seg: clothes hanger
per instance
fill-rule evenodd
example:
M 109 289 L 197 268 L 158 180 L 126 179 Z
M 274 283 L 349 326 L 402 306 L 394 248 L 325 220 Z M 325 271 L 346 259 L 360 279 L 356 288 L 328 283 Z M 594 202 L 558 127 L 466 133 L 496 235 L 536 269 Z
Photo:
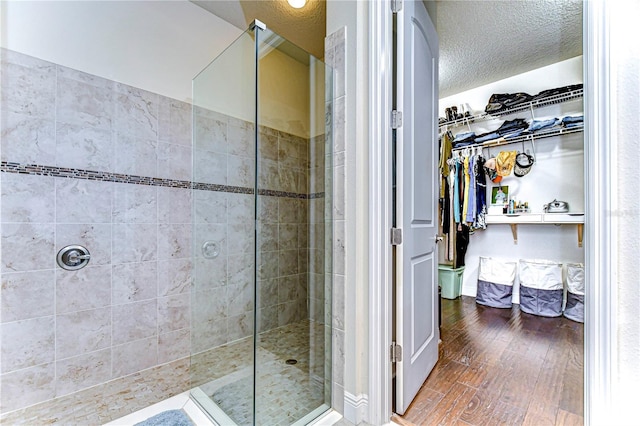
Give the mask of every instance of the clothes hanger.
M 531 136 L 530 134 L 530 140 L 532 147 L 532 156 L 535 163 L 536 160 L 536 156 L 535 143 L 535 139 L 532 134 Z

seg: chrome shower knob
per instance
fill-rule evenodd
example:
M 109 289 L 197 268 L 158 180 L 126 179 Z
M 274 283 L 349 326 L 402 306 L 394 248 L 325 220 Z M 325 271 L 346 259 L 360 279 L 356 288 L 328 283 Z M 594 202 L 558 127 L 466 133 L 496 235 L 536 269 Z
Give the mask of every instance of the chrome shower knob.
M 57 262 L 60 267 L 66 270 L 77 270 L 82 268 L 87 265 L 91 257 L 90 253 L 85 247 L 78 245 L 69 245 L 60 250 L 57 255 Z

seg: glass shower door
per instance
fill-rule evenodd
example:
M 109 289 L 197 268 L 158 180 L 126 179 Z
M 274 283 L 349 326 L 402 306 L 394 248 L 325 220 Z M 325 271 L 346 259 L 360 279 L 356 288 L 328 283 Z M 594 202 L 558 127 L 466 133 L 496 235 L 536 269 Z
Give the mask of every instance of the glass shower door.
M 194 172 L 193 195 L 194 249 L 194 283 L 192 293 L 192 352 L 191 361 L 192 397 L 220 425 L 257 425 L 306 424 L 330 407 L 331 373 L 331 145 L 330 133 L 332 81 L 331 70 L 323 63 L 267 29 L 256 28 L 246 32 L 194 79 Z
M 332 70 L 322 62 L 268 29 L 257 31 L 258 63 L 257 72 L 258 86 L 257 219 L 257 310 L 255 344 L 255 424 L 305 424 L 330 407 L 331 325 L 331 187 L 330 176 L 331 144 L 327 118 L 332 94 Z
M 192 398 L 220 424 L 253 425 L 254 366 L 255 276 L 255 152 L 256 76 L 255 41 L 253 31 L 246 31 L 193 80 L 193 185 L 192 200 L 194 255 L 192 302 L 191 366 Z

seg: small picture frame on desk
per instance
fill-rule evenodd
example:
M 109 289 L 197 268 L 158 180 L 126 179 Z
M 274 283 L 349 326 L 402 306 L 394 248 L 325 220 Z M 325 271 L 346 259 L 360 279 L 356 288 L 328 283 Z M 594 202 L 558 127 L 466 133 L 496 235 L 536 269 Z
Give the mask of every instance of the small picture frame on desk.
M 491 205 L 503 205 L 507 203 L 509 199 L 509 186 L 497 186 L 492 188 L 491 197 Z

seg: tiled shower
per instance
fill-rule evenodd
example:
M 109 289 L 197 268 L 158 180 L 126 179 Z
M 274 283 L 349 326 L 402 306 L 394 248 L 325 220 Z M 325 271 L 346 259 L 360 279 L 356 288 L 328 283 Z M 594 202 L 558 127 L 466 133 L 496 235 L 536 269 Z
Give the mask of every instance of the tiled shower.
M 173 389 L 187 388 L 190 346 L 191 220 L 191 105 L 4 49 L 2 53 L 2 161 L 1 192 L 2 277 L 1 412 L 6 413 L 46 401 L 54 401 L 42 410 L 65 413 L 64 397 L 156 366 L 174 380 Z M 56 251 L 71 243 L 88 247 L 92 257 L 87 267 L 71 273 L 56 266 Z M 124 409 L 105 416 L 101 421 L 120 416 Z M 83 415 L 74 408 L 68 415 Z
M 2 158 L 0 213 L 1 226 L 0 357 L 0 420 L 6 424 L 50 421 L 101 424 L 218 377 L 205 377 L 212 364 L 197 363 L 209 354 L 219 355 L 236 343 L 245 344 L 252 336 L 304 321 L 328 326 L 331 342 L 331 266 L 330 211 L 330 157 L 325 134 L 304 137 L 280 130 L 248 121 L 4 49 L 0 51 Z M 87 267 L 67 272 L 56 265 L 56 253 L 69 244 L 85 245 L 92 255 Z M 322 359 L 309 368 L 319 370 L 323 388 L 331 388 L 331 360 Z M 258 171 L 255 175 L 255 134 L 260 151 Z M 327 327 L 321 327 L 319 341 L 327 341 Z M 261 238 L 255 239 L 256 219 Z M 310 361 L 319 354 L 305 353 Z

